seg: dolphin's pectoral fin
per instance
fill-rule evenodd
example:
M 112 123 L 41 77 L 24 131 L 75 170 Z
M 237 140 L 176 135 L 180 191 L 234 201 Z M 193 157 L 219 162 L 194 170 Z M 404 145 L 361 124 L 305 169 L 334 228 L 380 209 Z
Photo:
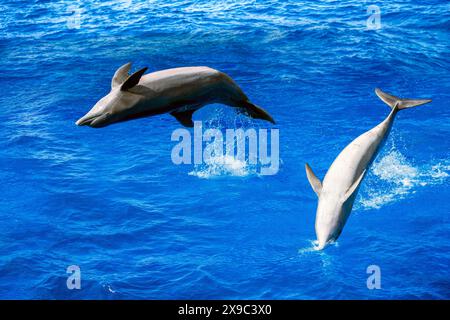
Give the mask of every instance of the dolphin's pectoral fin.
M 176 111 L 169 113 L 176 118 L 183 126 L 188 127 L 193 127 L 194 125 L 192 118 L 193 113 L 196 111 L 195 108 L 194 110 L 180 111 L 182 112 Z
M 111 83 L 111 87 L 112 89 L 120 85 L 126 81 L 129 75 L 129 72 L 131 68 L 131 62 L 129 62 L 119 68 L 118 68 L 113 77 Z
M 343 200 L 343 202 L 346 202 L 354 193 L 358 188 L 363 179 L 364 176 L 367 170 L 365 169 L 358 178 L 350 187 L 345 194 Z
M 155 93 L 155 91 L 149 88 L 142 85 L 137 85 L 127 90 L 127 92 L 128 92 L 139 95 L 147 96 L 154 95 Z
M 316 176 L 309 165 L 306 162 L 305 167 L 308 180 L 310 183 L 312 188 L 317 195 L 318 196 L 320 196 L 320 193 L 322 189 L 322 184 L 321 182 Z
M 122 91 L 126 91 L 132 88 L 138 84 L 140 79 L 148 68 L 146 67 L 137 71 L 128 77 L 121 85 L 120 90 Z

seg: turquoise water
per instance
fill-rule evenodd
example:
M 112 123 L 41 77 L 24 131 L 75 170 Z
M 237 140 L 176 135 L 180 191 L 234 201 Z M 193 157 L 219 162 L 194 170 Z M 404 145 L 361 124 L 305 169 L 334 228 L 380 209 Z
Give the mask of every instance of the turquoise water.
M 0 99 L 0 298 L 165 299 L 222 299 L 319 299 L 450 298 L 449 264 L 450 260 L 449 180 L 450 114 L 449 102 L 450 68 L 450 4 L 445 0 L 377 2 L 381 12 L 381 29 L 369 30 L 366 26 L 368 1 L 116 1 L 5 1 L 0 4 L 0 84 L 2 92 Z M 261 176 L 256 168 L 246 163 L 176 166 L 171 162 L 172 132 L 181 126 L 169 115 L 136 120 L 97 130 L 73 124 L 109 91 L 113 71 L 128 61 L 133 61 L 133 71 L 148 65 L 150 71 L 189 65 L 206 65 L 230 74 L 254 102 L 268 110 L 277 121 L 276 127 L 262 121 L 252 121 L 221 105 L 208 106 L 193 116 L 209 127 L 278 128 L 280 135 L 280 171 L 274 176 Z M 389 138 L 363 182 L 352 214 L 338 242 L 321 253 L 313 249 L 316 199 L 305 176 L 304 163 L 308 161 L 321 178 L 337 155 L 352 139 L 382 121 L 390 110 L 373 93 L 375 86 L 400 96 L 434 98 L 431 104 L 399 113 Z M 368 265 L 378 265 L 381 270 L 381 290 L 369 290 L 366 285 Z M 81 290 L 67 290 L 67 266 L 78 265 L 81 270 Z

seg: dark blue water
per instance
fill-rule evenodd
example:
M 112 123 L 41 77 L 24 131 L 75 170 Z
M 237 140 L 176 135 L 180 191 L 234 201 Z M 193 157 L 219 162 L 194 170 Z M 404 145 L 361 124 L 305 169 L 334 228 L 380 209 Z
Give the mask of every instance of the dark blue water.
M 0 137 L 0 298 L 88 298 L 113 299 L 236 298 L 313 299 L 450 298 L 450 219 L 449 215 L 450 135 L 450 3 L 444 0 L 412 1 L 228 1 L 18 1 L 4 0 L 0 5 Z M 174 165 L 170 158 L 172 147 L 171 132 L 181 126 L 169 115 L 132 121 L 100 129 L 78 127 L 73 123 L 109 91 L 113 72 L 127 61 L 134 61 L 133 71 L 147 65 L 151 71 L 180 66 L 206 65 L 226 72 L 238 82 L 252 100 L 275 116 L 280 134 L 280 169 L 277 175 L 263 176 L 245 163 L 236 166 Z M 373 93 L 375 86 L 401 96 L 434 98 L 431 104 L 399 113 L 390 136 L 364 181 L 351 216 L 337 244 L 319 253 L 313 248 L 316 198 L 305 176 L 304 163 L 308 161 L 321 178 L 337 155 L 351 140 L 380 122 L 390 111 Z M 195 114 L 194 118 L 234 129 L 238 121 L 255 128 L 273 128 L 269 123 L 247 120 L 224 106 L 212 105 Z M 381 11 L 381 30 L 367 30 L 367 6 L 377 4 Z M 369 290 L 366 285 L 368 265 L 378 265 L 381 270 L 381 290 Z M 67 266 L 78 265 L 81 269 L 81 290 L 67 290 Z

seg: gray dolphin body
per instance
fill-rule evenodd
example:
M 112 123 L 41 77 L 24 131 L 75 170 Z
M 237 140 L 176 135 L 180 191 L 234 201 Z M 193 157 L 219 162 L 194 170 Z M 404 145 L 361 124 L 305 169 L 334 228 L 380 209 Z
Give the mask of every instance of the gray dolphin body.
M 364 133 L 354 140 L 339 154 L 330 167 L 322 182 L 317 178 L 308 164 L 305 165 L 308 179 L 313 189 L 318 197 L 318 203 L 316 216 L 315 229 L 318 243 L 317 249 L 321 250 L 329 243 L 338 239 L 349 216 L 360 185 L 369 167 L 390 131 L 395 117 L 398 111 L 427 103 L 432 100 L 426 99 L 419 100 L 403 99 L 383 92 L 379 89 L 374 90 L 379 98 L 392 108 L 390 113 L 385 120 L 372 129 Z
M 264 110 L 250 102 L 248 98 L 235 82 L 227 75 L 219 71 L 206 67 L 186 67 L 163 70 L 144 75 L 147 67 L 129 75 L 131 63 L 127 63 L 116 71 L 112 80 L 110 93 L 100 100 L 96 104 L 90 111 L 76 122 L 77 125 L 86 125 L 97 128 L 124 121 L 166 113 L 171 113 L 183 126 L 193 127 L 192 115 L 195 111 L 207 104 L 220 103 L 236 108 L 253 118 L 262 119 L 274 123 L 273 118 Z

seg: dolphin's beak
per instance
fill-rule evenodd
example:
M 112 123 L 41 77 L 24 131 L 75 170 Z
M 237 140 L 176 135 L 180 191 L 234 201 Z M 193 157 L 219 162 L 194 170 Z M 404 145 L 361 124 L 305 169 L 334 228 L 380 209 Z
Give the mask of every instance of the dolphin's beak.
M 76 121 L 76 125 L 81 126 L 87 125 L 93 127 L 102 127 L 106 125 L 103 121 L 109 117 L 109 113 L 104 113 L 106 114 L 100 114 L 92 115 L 88 114 Z
M 81 126 L 89 124 L 91 120 L 95 119 L 93 118 L 88 118 L 84 116 L 82 117 L 78 120 L 76 121 L 76 125 Z

